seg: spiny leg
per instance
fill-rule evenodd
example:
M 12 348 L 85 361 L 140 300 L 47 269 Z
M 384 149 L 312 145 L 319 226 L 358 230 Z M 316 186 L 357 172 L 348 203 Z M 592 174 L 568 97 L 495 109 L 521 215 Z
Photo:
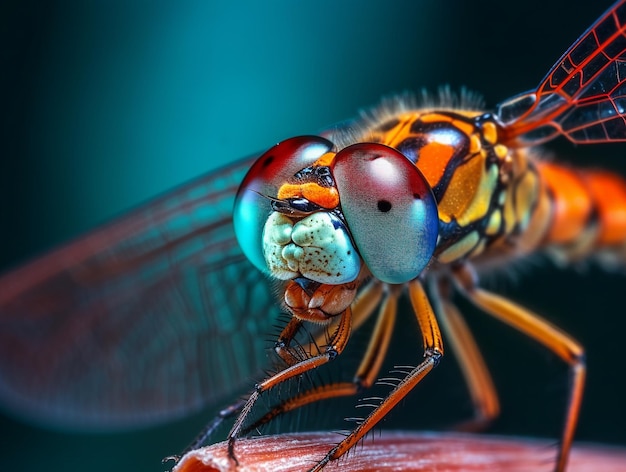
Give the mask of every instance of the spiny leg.
M 166 457 L 163 461 L 170 460 L 178 461 L 180 457 L 191 451 L 201 447 L 220 425 L 226 420 L 240 414 L 247 404 L 247 400 L 240 399 L 224 408 L 215 416 L 183 451 L 179 455 Z M 276 346 L 282 345 L 284 349 L 277 349 L 278 356 L 290 367 L 300 360 L 301 356 L 294 348 L 284 347 L 286 342 L 288 344 L 295 336 L 302 325 L 302 321 L 296 318 L 292 317 L 289 322 L 282 331 L 276 343 Z
M 275 343 L 274 350 L 281 360 L 289 367 L 294 365 L 303 360 L 302 357 L 302 351 L 298 348 L 291 346 L 293 340 L 302 326 L 303 325 L 303 321 L 293 316 L 285 327 L 284 327 Z M 342 316 L 340 322 L 344 320 Z
M 464 431 L 476 431 L 482 429 L 498 415 L 500 410 L 497 393 L 490 374 L 483 357 L 471 332 L 458 308 L 450 300 L 449 279 L 433 279 L 430 286 L 433 297 L 433 304 L 443 331 L 455 357 L 459 365 L 470 394 L 474 410 L 474 418 L 457 426 L 456 429 Z
M 357 330 L 370 316 L 382 298 L 382 284 L 374 279 L 365 286 L 352 306 L 353 316 L 352 329 Z M 172 460 L 176 461 L 188 452 L 202 446 L 224 421 L 239 414 L 246 404 L 246 400 L 240 400 L 223 408 L 205 427 L 190 444 L 180 454 L 166 457 L 164 461 Z M 262 425 L 267 423 L 280 414 L 294 409 L 305 404 L 291 406 L 292 402 L 297 403 L 294 398 L 282 405 L 275 406 L 265 416 L 243 430 L 241 434 L 246 434 L 250 431 Z M 283 342 L 287 337 L 293 338 L 301 326 L 302 322 L 296 318 L 292 318 L 281 334 L 278 343 Z M 292 365 L 301 360 L 301 354 L 287 349 L 282 349 L 277 353 L 287 365 Z M 354 384 L 346 382 L 344 388 L 340 385 L 332 385 L 332 389 L 337 392 L 336 396 L 343 396 L 352 395 L 354 390 Z M 318 353 L 322 352 L 318 346 L 326 346 L 330 341 L 329 330 L 325 329 L 316 338 L 313 344 L 318 349 Z M 324 389 L 331 389 L 331 386 L 324 386 L 319 388 L 322 398 L 315 398 L 314 394 L 307 403 L 311 403 L 325 398 Z M 334 323 L 331 327 L 335 328 L 338 323 Z
M 466 265 L 458 269 L 455 273 L 455 278 L 464 294 L 477 306 L 489 314 L 520 331 L 544 345 L 568 364 L 570 368 L 571 386 L 566 409 L 566 418 L 561 439 L 555 470 L 561 472 L 565 470 L 578 418 L 583 393 L 586 370 L 584 352 L 579 343 L 559 329 L 532 312 L 502 297 L 484 290 L 477 286 L 477 278 L 471 267 Z
M 274 406 L 262 417 L 242 431 L 243 434 L 268 423 L 278 416 L 285 413 L 315 402 L 345 396 L 352 396 L 363 390 L 372 386 L 377 377 L 387 352 L 394 326 L 397 312 L 397 300 L 400 293 L 400 286 L 391 286 L 389 291 L 383 295 L 382 286 L 378 283 L 366 287 L 367 292 L 353 304 L 354 318 L 360 318 L 362 323 L 371 313 L 376 306 L 380 304 L 377 320 L 368 344 L 366 352 L 359 366 L 352 382 L 339 382 L 317 386 L 283 401 Z
M 420 281 L 416 279 L 408 284 L 410 299 L 419 325 L 423 340 L 425 360 L 409 372 L 406 376 L 372 412 L 347 436 L 326 455 L 310 472 L 319 472 L 326 464 L 342 456 L 353 447 L 399 402 L 437 365 L 443 354 L 443 346 L 439 328 L 427 295 Z
M 343 351 L 350 336 L 352 313 L 351 308 L 347 308 L 341 315 L 341 319 L 335 332 L 324 352 L 296 362 L 281 371 L 276 373 L 257 385 L 243 407 L 228 436 L 228 448 L 230 457 L 236 461 L 234 453 L 234 444 L 236 439 L 242 431 L 244 423 L 257 400 L 262 393 L 291 378 L 301 375 L 326 363 L 333 359 Z M 290 350 L 290 345 L 296 333 L 300 322 L 294 319 L 285 327 L 280 336 L 275 349 L 279 356 L 289 362 L 293 359 L 294 354 Z
M 192 451 L 197 449 L 207 442 L 207 441 L 224 421 L 240 413 L 245 404 L 245 400 L 238 400 L 219 411 L 219 413 L 212 419 L 183 451 L 178 454 L 165 457 L 162 461 L 164 463 L 169 461 L 173 461 L 176 464 L 183 456 Z

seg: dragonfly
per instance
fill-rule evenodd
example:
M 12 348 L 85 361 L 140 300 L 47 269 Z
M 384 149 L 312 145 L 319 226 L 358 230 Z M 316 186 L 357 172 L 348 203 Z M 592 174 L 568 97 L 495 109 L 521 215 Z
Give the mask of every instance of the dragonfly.
M 339 327 L 317 358 L 323 362 L 338 354 L 348 339 L 351 312 L 359 316 L 356 303 L 370 296 L 383 297 L 379 319 L 389 322 L 395 301 L 407 284 L 423 332 L 426 360 L 407 376 L 415 384 L 438 363 L 443 353 L 436 314 L 444 318 L 449 340 L 474 360 L 464 367 L 474 402 L 489 405 L 477 414 L 490 417 L 498 407 L 485 365 L 446 290 L 458 290 L 484 309 L 544 343 L 571 367 L 573 381 L 556 469 L 564 470 L 581 400 L 585 373 L 582 348 L 576 341 L 523 308 L 480 288 L 472 266 L 510 260 L 544 248 L 566 262 L 595 254 L 608 263 L 616 258 L 614 234 L 623 235 L 617 216 L 623 206 L 612 208 L 593 187 L 614 188 L 618 203 L 621 181 L 613 175 L 584 173 L 590 179 L 582 194 L 591 202 L 586 214 L 552 213 L 556 202 L 571 203 L 569 191 L 580 190 L 582 174 L 539 161 L 532 147 L 562 135 L 577 143 L 620 141 L 626 138 L 620 92 L 624 2 L 618 2 L 560 59 L 537 89 L 501 103 L 491 114 L 474 108 L 470 98 L 453 107 L 445 100 L 416 109 L 401 100 L 361 123 L 351 123 L 319 136 L 283 141 L 254 164 L 249 159 L 200 179 L 118 221 L 4 276 L 0 282 L 0 399 L 12 410 L 47 423 L 88 427 L 95 424 L 115 428 L 179 416 L 209 403 L 224 401 L 263 366 L 264 333 L 271 331 L 276 283 L 258 273 L 267 271 L 268 256 L 259 236 L 266 229 L 258 211 L 302 221 L 321 212 L 332 215 L 330 226 L 343 228 L 345 252 L 354 256 L 345 265 L 353 271 L 338 282 L 308 273 L 289 285 L 288 311 L 310 320 L 307 316 L 339 317 Z M 416 201 L 378 199 L 376 208 L 382 214 L 413 205 L 418 231 L 407 236 L 428 242 L 413 249 L 411 267 L 397 269 L 395 262 L 408 243 L 392 247 L 393 260 L 376 261 L 378 242 L 359 232 L 360 190 L 343 186 L 350 175 L 361 173 L 361 182 L 371 182 L 378 174 L 351 165 L 372 151 L 383 155 L 383 163 L 406 177 Z M 335 459 L 357 442 L 405 391 L 396 389 L 384 404 L 318 466 Z M 323 311 L 302 310 L 300 303 L 325 284 L 349 289 L 321 297 L 340 306 Z M 417 141 L 430 133 L 447 140 L 428 147 L 452 155 L 426 166 L 434 154 Z M 304 373 L 303 360 L 281 344 L 280 354 L 295 377 Z M 294 167 L 267 176 L 261 171 L 275 154 Z M 160 330 L 136 348 L 141 333 L 135 328 L 147 319 Z M 370 352 L 382 351 L 391 328 L 381 329 Z M 125 369 L 131 356 L 147 367 L 129 378 Z M 367 381 L 375 379 L 380 356 L 368 357 Z M 247 418 L 245 414 L 238 419 L 230 435 L 233 448 Z M 233 205 L 239 226 L 243 251 L 234 242 Z M 312 183 L 325 190 L 311 197 L 301 182 Z M 341 206 L 322 200 L 335 186 Z M 270 377 L 261 388 L 271 389 L 283 378 Z M 456 144 L 465 146 L 461 158 L 453 154 Z M 465 179 L 475 186 L 458 184 L 454 176 Z M 210 381 L 194 374 L 211 371 Z M 476 201 L 468 188 L 486 197 Z M 297 189 L 283 186 L 295 178 Z M 579 217 L 575 226 L 568 223 L 573 215 Z M 301 318 L 287 324 L 297 329 Z M 480 166 L 468 157 L 481 156 Z M 320 185 L 330 173 L 330 185 Z M 280 343 L 290 339 L 285 330 Z

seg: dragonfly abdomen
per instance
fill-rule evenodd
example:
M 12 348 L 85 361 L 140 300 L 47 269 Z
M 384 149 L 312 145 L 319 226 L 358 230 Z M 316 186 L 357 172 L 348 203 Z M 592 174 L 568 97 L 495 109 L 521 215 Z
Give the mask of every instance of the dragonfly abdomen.
M 542 162 L 537 164 L 543 187 L 540 198 L 549 209 L 543 244 L 560 261 L 570 262 L 591 256 L 598 256 L 607 263 L 619 263 L 626 255 L 626 179 L 607 171 L 584 169 L 578 169 L 547 162 Z

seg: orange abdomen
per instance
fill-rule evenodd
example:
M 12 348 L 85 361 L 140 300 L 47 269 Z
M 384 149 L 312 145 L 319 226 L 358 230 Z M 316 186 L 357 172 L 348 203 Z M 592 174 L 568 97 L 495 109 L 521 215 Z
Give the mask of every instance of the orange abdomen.
M 584 252 L 589 253 L 597 250 L 626 247 L 626 180 L 615 174 L 606 171 L 583 169 L 575 169 L 547 162 L 539 162 L 537 167 L 545 187 L 544 198 L 549 198 L 551 211 L 550 220 L 544 241 L 544 245 L 566 248 L 584 248 Z

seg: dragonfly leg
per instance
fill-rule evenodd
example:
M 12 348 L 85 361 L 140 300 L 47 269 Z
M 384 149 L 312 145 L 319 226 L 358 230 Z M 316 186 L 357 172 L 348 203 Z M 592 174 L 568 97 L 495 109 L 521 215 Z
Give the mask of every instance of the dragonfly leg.
M 180 454 L 166 457 L 163 461 L 172 460 L 176 462 L 187 453 L 202 446 L 224 421 L 240 413 L 245 405 L 247 400 L 240 400 L 224 408 L 214 417 L 188 446 Z M 382 284 L 372 280 L 363 290 L 352 306 L 353 312 L 353 330 L 357 329 L 367 320 L 382 298 Z M 246 427 L 242 432 L 243 435 L 262 425 L 267 423 L 280 414 L 297 408 L 311 402 L 319 400 L 312 396 L 310 401 L 295 405 L 295 399 L 273 407 L 270 412 L 250 426 Z M 296 318 L 292 318 L 289 323 L 283 330 L 277 344 L 282 345 L 288 344 L 288 339 L 292 339 L 301 326 L 302 322 Z M 301 359 L 302 353 L 288 348 L 278 350 L 278 355 L 288 365 L 292 365 Z M 327 329 L 323 331 L 314 341 L 314 346 L 320 346 L 329 344 L 330 340 Z M 336 396 L 342 396 L 342 387 L 333 384 L 332 389 L 338 392 Z M 350 387 L 350 392 L 354 390 L 352 382 L 344 384 Z M 332 386 L 327 386 L 326 390 L 330 390 Z M 353 393 L 343 393 L 343 395 L 349 395 Z
M 292 317 L 279 336 L 275 344 L 274 351 L 283 362 L 285 362 L 288 367 L 292 366 L 303 360 L 303 356 L 304 354 L 301 349 L 291 346 L 292 341 L 302 326 L 304 322 L 298 318 Z
M 455 272 L 455 279 L 458 283 L 461 290 L 472 302 L 482 310 L 539 342 L 548 348 L 569 365 L 571 385 L 566 410 L 566 417 L 560 444 L 555 470 L 561 472 L 565 470 L 578 418 L 583 393 L 586 370 L 584 352 L 579 343 L 559 329 L 532 312 L 502 297 L 477 287 L 477 278 L 472 268 L 466 265 Z
M 376 284 L 368 287 L 367 291 L 353 306 L 354 318 L 366 318 L 380 302 L 376 324 L 370 338 L 366 352 L 359 366 L 352 382 L 337 382 L 315 387 L 300 393 L 275 405 L 264 415 L 241 432 L 244 434 L 268 423 L 280 415 L 312 403 L 338 397 L 355 395 L 359 392 L 372 386 L 379 372 L 388 349 L 395 324 L 397 309 L 397 300 L 400 293 L 400 286 L 390 287 L 390 291 L 383 295 L 380 284 Z
M 343 352 L 349 338 L 351 330 L 352 311 L 349 307 L 340 315 L 341 319 L 336 330 L 324 352 L 297 361 L 258 384 L 243 406 L 228 436 L 228 447 L 230 457 L 236 461 L 234 453 L 234 443 L 244 428 L 244 424 L 256 402 L 262 393 L 294 377 L 301 375 L 330 361 Z M 280 336 L 275 349 L 281 358 L 286 359 L 288 363 L 295 359 L 290 351 L 290 344 L 298 329 L 300 321 L 291 320 Z
M 455 429 L 465 431 L 477 431 L 485 428 L 492 420 L 498 416 L 500 410 L 497 392 L 483 357 L 471 332 L 459 310 L 449 297 L 449 279 L 433 279 L 432 290 L 434 306 L 442 329 L 446 336 L 449 345 L 459 365 L 470 394 L 474 410 L 474 417 L 456 426 Z
M 438 364 L 443 354 L 443 346 L 440 331 L 433 311 L 422 283 L 416 279 L 408 284 L 409 294 L 415 315 L 418 321 L 424 344 L 424 360 L 416 367 L 412 369 L 377 407 L 347 436 L 328 453 L 310 472 L 318 472 L 328 463 L 341 457 L 354 446 L 392 409 Z
M 162 462 L 174 461 L 175 465 L 186 454 L 201 447 L 207 440 L 224 421 L 238 414 L 242 409 L 245 404 L 245 400 L 239 400 L 236 402 L 231 404 L 219 411 L 219 412 L 203 429 L 185 449 L 180 454 L 168 456 L 163 459 Z

